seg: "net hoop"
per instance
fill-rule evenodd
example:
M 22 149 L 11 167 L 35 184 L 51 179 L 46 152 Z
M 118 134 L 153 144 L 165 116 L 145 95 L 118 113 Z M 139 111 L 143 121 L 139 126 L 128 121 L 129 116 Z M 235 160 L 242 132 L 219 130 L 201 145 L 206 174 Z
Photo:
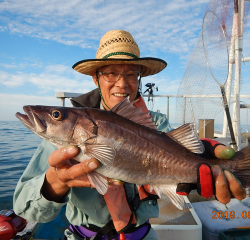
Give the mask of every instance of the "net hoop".
M 202 42 L 207 65 L 211 74 L 214 79 L 220 86 L 223 85 L 223 87 L 226 83 L 228 78 L 229 66 L 229 55 L 228 51 L 226 34 L 224 28 L 221 23 L 219 19 L 216 14 L 212 11 L 207 11 L 204 16 L 203 20 L 202 29 Z M 218 81 L 218 77 L 216 77 L 213 71 L 210 62 L 209 64 L 209 59 L 205 42 L 206 42 L 206 40 L 204 34 L 205 30 L 204 32 L 205 27 L 207 27 L 207 23 L 209 23 L 209 22 L 205 20 L 209 18 L 208 17 L 209 14 L 213 14 L 213 19 L 216 19 L 218 22 L 218 26 L 214 26 L 217 27 L 221 30 L 220 32 L 223 37 L 223 49 L 227 50 L 225 51 L 227 60 L 227 69 L 225 79 L 225 81 L 222 85 L 222 83 Z M 212 22 L 214 23 L 215 21 L 213 20 Z

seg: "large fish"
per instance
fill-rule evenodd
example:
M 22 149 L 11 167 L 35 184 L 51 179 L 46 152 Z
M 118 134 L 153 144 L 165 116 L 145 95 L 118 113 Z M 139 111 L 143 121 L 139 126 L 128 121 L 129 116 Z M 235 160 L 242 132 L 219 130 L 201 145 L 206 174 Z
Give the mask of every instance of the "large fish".
M 130 103 L 127 98 L 109 111 L 90 108 L 74 108 L 43 106 L 24 106 L 24 110 L 27 115 L 17 113 L 16 116 L 24 125 L 36 134 L 50 142 L 59 148 L 64 146 L 75 145 L 82 149 L 75 159 L 81 162 L 89 158 L 96 158 L 103 164 L 96 171 L 88 175 L 91 182 L 97 189 L 100 193 L 104 194 L 108 187 L 106 179 L 103 176 L 141 185 L 148 184 L 160 195 L 161 192 L 168 196 L 175 205 L 181 209 L 183 205 L 183 198 L 175 193 L 178 183 L 197 183 L 197 166 L 201 163 L 206 163 L 212 165 L 217 164 L 235 174 L 245 187 L 250 187 L 250 146 L 236 153 L 235 157 L 230 160 L 207 160 L 199 157 L 192 153 L 203 153 L 204 147 L 198 137 L 193 124 L 186 124 L 175 130 L 165 133 L 157 131 L 153 122 L 148 113 L 143 113 L 142 109 L 134 108 L 134 102 Z

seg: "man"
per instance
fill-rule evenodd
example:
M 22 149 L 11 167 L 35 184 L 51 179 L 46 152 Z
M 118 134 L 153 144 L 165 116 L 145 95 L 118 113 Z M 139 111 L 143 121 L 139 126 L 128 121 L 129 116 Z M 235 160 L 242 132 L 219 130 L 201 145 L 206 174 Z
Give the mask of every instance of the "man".
M 137 188 L 134 184 L 124 183 L 114 180 L 110 180 L 108 192 L 103 196 L 94 189 L 86 174 L 98 168 L 100 163 L 95 159 L 90 159 L 77 164 L 71 159 L 79 153 L 79 149 L 75 146 L 57 149 L 45 140 L 38 148 L 17 186 L 14 197 L 14 208 L 16 213 L 29 220 L 35 220 L 41 222 L 48 222 L 54 219 L 59 213 L 63 205 L 67 204 L 66 215 L 71 224 L 70 228 L 64 232 L 69 239 L 115 239 L 118 231 L 121 239 L 153 239 L 157 239 L 156 234 L 148 223 L 148 219 L 158 215 L 158 207 L 156 203 L 157 196 L 145 186 Z M 97 88 L 90 92 L 72 100 L 73 105 L 77 107 L 81 106 L 98 108 L 108 111 L 128 96 L 131 102 L 139 97 L 138 89 L 142 77 L 155 74 L 163 70 L 167 64 L 164 60 L 153 58 L 140 58 L 140 49 L 129 32 L 118 30 L 107 32 L 102 38 L 95 59 L 84 60 L 77 63 L 72 67 L 78 72 L 92 76 Z M 231 197 L 223 171 L 217 166 L 213 166 L 213 171 L 216 184 L 216 195 L 219 200 L 224 203 L 228 202 Z M 158 113 L 150 112 L 151 117 L 156 123 L 159 131 L 166 132 L 172 130 L 165 115 Z M 239 182 L 235 189 L 242 189 Z M 238 198 L 243 199 L 245 194 L 241 194 Z M 234 180 L 228 178 L 229 182 Z

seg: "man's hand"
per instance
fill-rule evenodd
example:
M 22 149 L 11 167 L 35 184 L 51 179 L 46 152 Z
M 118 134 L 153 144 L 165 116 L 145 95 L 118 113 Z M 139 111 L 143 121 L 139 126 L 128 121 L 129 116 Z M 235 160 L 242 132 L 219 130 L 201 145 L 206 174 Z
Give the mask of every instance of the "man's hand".
M 71 159 L 79 153 L 79 148 L 75 146 L 72 146 L 67 148 L 65 147 L 59 149 L 53 152 L 49 157 L 48 162 L 50 166 L 46 173 L 46 177 L 42 189 L 42 194 L 46 199 L 51 201 L 60 202 L 65 194 L 66 194 L 71 187 L 91 187 L 91 183 L 90 183 L 86 174 L 94 170 L 99 167 L 99 161 L 95 159 L 90 159 L 83 162 L 79 163 Z
M 246 196 L 246 191 L 241 184 L 235 177 L 232 173 L 226 170 L 222 171 L 224 170 L 219 166 L 216 165 L 212 167 L 212 171 L 214 179 L 215 187 L 215 195 L 218 201 L 226 205 L 229 201 L 230 203 L 231 195 L 233 195 L 236 199 L 240 200 L 243 200 Z M 235 152 L 233 148 L 227 147 L 223 145 L 217 145 L 214 150 L 214 153 L 217 158 L 224 159 L 231 159 L 235 154 Z
M 231 199 L 232 194 L 236 199 L 241 200 L 243 200 L 246 196 L 246 191 L 241 184 L 235 177 L 232 173 L 226 170 L 222 171 L 224 170 L 219 166 L 216 165 L 212 167 L 212 172 L 214 180 L 215 186 L 215 195 L 218 201 L 224 204 L 227 204 Z M 234 149 L 229 147 L 227 147 L 218 142 L 214 140 L 210 140 L 206 141 L 208 139 L 203 139 L 203 141 L 210 142 L 213 153 L 217 158 L 222 159 L 230 159 L 234 157 L 235 153 Z
M 202 196 L 207 198 L 211 197 L 215 195 L 218 201 L 224 204 L 230 202 L 232 196 L 239 200 L 243 200 L 246 196 L 246 191 L 241 184 L 235 177 L 232 173 L 226 170 L 221 169 L 221 167 L 217 165 L 212 166 L 212 168 L 207 164 L 203 163 L 198 166 L 198 177 L 197 184 L 183 183 L 178 184 L 176 192 L 181 195 L 188 195 L 192 189 L 197 189 L 198 193 Z M 233 148 L 227 147 L 220 143 L 214 140 L 210 139 L 201 139 L 205 147 L 205 153 L 200 155 L 201 157 L 209 159 L 215 159 L 216 157 L 222 159 L 230 159 L 236 154 Z

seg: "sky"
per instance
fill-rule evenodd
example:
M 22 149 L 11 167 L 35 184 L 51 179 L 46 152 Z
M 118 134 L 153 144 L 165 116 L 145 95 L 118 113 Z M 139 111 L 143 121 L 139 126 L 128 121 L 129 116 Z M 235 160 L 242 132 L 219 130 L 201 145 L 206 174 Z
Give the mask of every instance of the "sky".
M 143 91 L 146 90 L 145 83 L 155 83 L 159 90 L 154 94 L 167 94 L 176 95 L 188 61 L 199 36 L 208 0 L 177 0 L 173 1 L 161 0 L 105 0 L 93 0 L 89 1 L 83 0 L 0 0 L 0 7 L 0 121 L 16 121 L 15 112 L 22 112 L 23 105 L 61 105 L 60 100 L 55 98 L 56 92 L 66 92 L 85 93 L 95 88 L 92 78 L 79 73 L 72 69 L 72 65 L 81 60 L 94 58 L 101 38 L 108 30 L 121 29 L 130 32 L 140 47 L 141 57 L 154 57 L 164 59 L 168 64 L 167 68 L 157 75 L 147 77 L 142 79 Z M 167 110 L 167 98 L 156 98 L 153 111 L 159 110 L 165 114 Z M 246 56 L 250 56 L 250 29 L 248 26 L 244 39 L 244 50 L 246 47 Z M 243 66 L 242 73 L 245 82 L 249 81 L 250 71 L 248 70 L 250 61 Z M 174 120 L 175 98 L 170 99 L 170 122 Z M 65 106 L 70 106 L 69 100 Z M 244 101 L 250 104 L 249 100 Z

